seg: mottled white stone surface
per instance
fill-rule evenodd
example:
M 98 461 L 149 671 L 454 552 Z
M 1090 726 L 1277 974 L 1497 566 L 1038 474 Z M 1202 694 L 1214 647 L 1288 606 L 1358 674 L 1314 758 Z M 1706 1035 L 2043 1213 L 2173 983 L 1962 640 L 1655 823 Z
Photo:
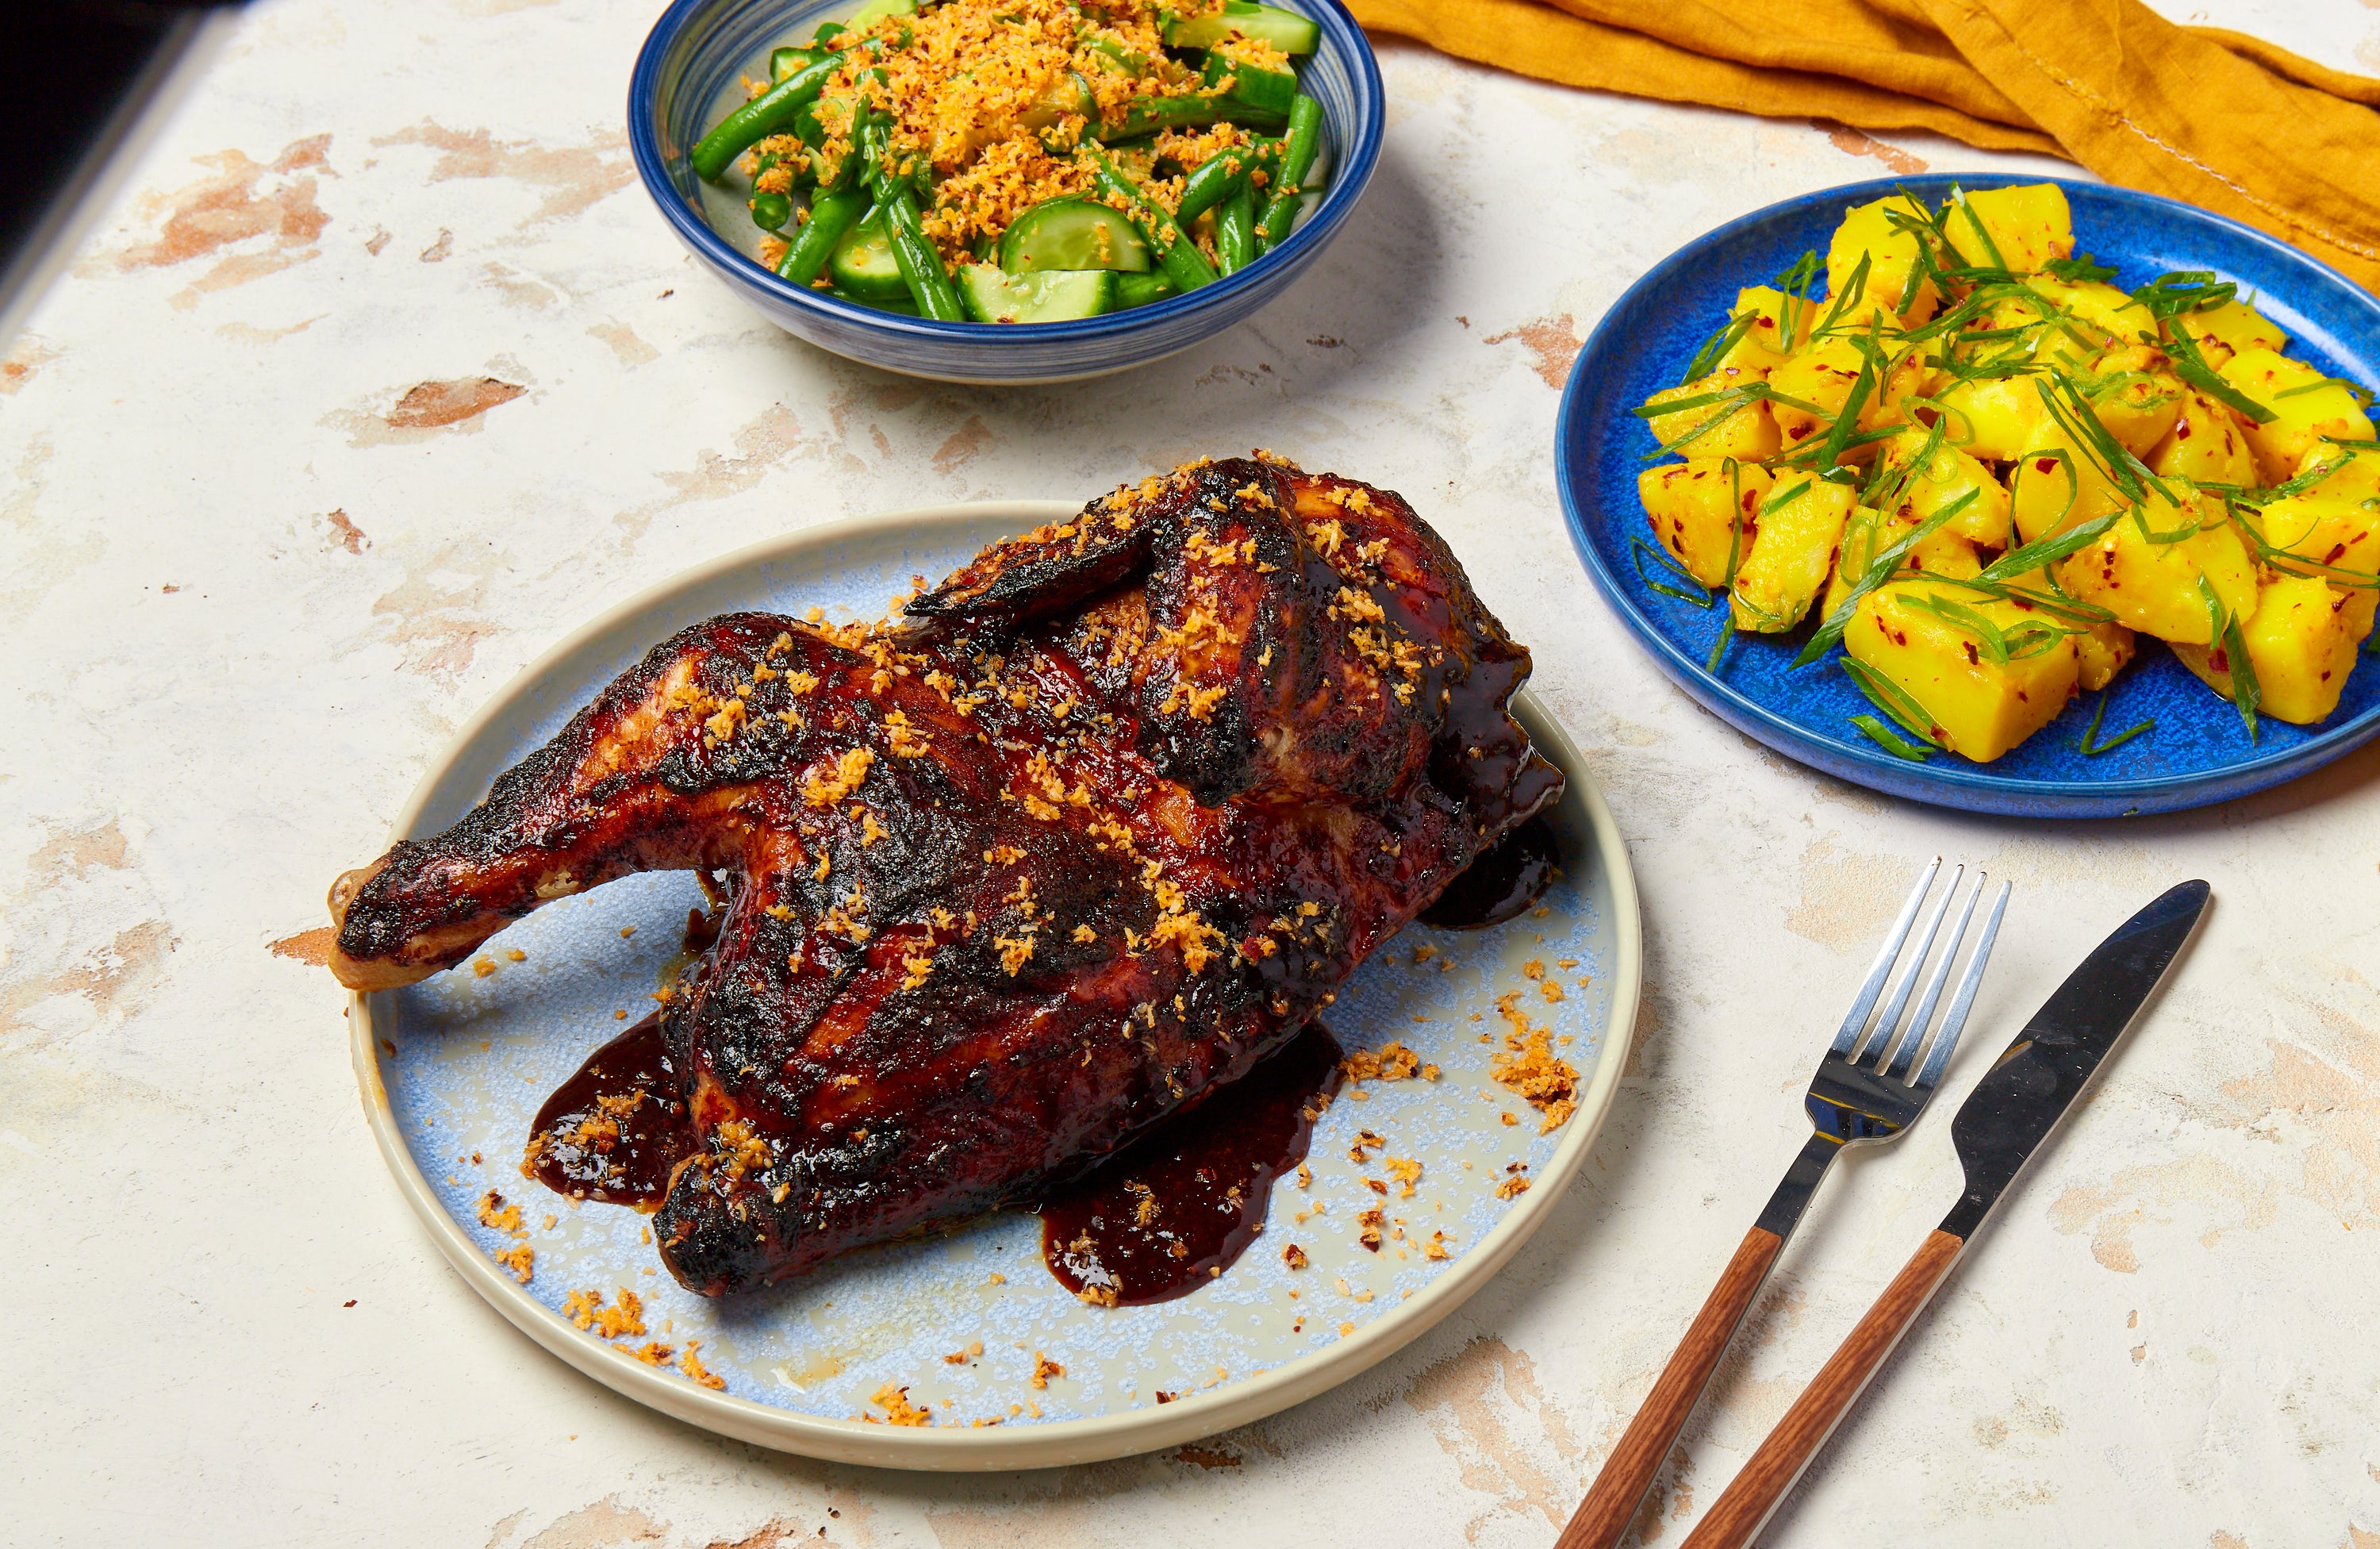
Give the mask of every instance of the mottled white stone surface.
M 1798 1095 L 1818 1042 L 1914 864 L 1945 850 L 2015 879 L 2018 899 L 1952 1099 L 2093 939 L 2170 881 L 2204 874 L 2219 898 L 2209 930 L 2072 1129 L 2043 1158 L 1769 1533 L 1773 1544 L 2380 1545 L 2380 746 L 2270 796 L 2181 817 L 2065 827 L 1960 817 L 1881 799 L 1781 762 L 1692 706 L 1621 633 L 1570 555 L 1549 476 L 1555 385 L 1576 339 L 1635 274 L 1685 238 L 1763 202 L 1921 160 L 1939 169 L 2022 165 L 1912 137 L 1882 151 L 1848 135 L 1542 87 L 1394 46 L 1384 57 L 1394 113 L 1377 183 L 1337 246 L 1286 300 L 1208 347 L 1135 376 L 1044 391 L 962 392 L 868 373 L 783 338 L 693 272 L 635 183 L 620 126 L 627 65 L 655 6 L 593 0 L 275 0 L 256 9 L 7 358 L 0 395 L 0 1190 L 12 1241 L 0 1300 L 15 1342 L 0 1409 L 0 1541 L 604 1548 L 630 1544 L 1548 1543 L 1803 1134 Z M 656 577 L 783 528 L 874 508 L 992 494 L 1079 498 L 1185 457 L 1261 445 L 1402 490 L 1449 536 L 1582 742 L 1631 842 L 1645 897 L 1650 988 L 1630 1076 L 1591 1166 L 1548 1228 L 1461 1314 L 1362 1381 L 1194 1454 L 1011 1478 L 897 1476 L 752 1452 L 635 1409 L 545 1357 L 450 1275 L 399 1201 L 362 1124 L 330 976 L 271 947 L 319 925 L 327 881 L 371 855 L 426 760 L 495 685 L 576 623 Z M 1844 1166 L 1786 1259 L 1642 1531 L 1673 1543 L 1957 1192 L 1948 1125 L 1936 1118 L 1898 1147 Z M 2174 12 L 2257 30 L 2338 66 L 2380 69 L 2373 0 L 2237 4 Z M 486 379 L 486 411 L 429 427 L 416 384 Z

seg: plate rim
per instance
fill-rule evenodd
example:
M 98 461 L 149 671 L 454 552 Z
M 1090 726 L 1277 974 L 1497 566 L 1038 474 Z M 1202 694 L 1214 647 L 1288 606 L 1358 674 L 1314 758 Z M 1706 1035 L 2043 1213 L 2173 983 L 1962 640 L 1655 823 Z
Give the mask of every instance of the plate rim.
M 2350 753 L 2380 735 L 2380 703 L 2301 744 L 2213 768 L 2184 774 L 2103 781 L 2038 780 L 1990 773 L 1988 765 L 1912 764 L 1882 750 L 1832 738 L 1755 701 L 1706 668 L 1662 632 L 1619 583 L 1592 541 L 1572 450 L 1573 426 L 1589 412 L 1581 364 L 1623 348 L 1616 321 L 1644 295 L 1656 292 L 1699 254 L 1734 236 L 1800 213 L 1812 206 L 1879 198 L 1909 189 L 1952 184 L 1979 189 L 2052 183 L 2068 191 L 2130 204 L 2246 240 L 2337 286 L 2380 326 L 2380 301 L 2331 265 L 2244 223 L 2175 200 L 2111 184 L 2002 173 L 1931 173 L 1840 184 L 1770 203 L 1703 232 L 1663 256 L 1608 307 L 1578 353 L 1556 413 L 1554 470 L 1557 490 L 1573 550 L 1606 602 L 1669 677 L 1710 712 L 1759 742 L 1813 769 L 1891 795 L 1955 809 L 2013 816 L 2087 819 L 2179 811 L 2214 804 L 2284 784 Z
M 399 1191 L 448 1263 L 487 1303 L 549 1353 L 625 1397 L 698 1428 L 746 1443 L 835 1462 L 924 1470 L 973 1471 L 1042 1468 L 1102 1460 L 1173 1446 L 1264 1418 L 1345 1383 L 1419 1337 L 1490 1280 L 1552 1213 L 1583 1165 L 1615 1100 L 1641 1000 L 1643 960 L 1641 904 L 1624 839 L 1574 740 L 1526 687 L 1514 697 L 1514 712 L 1533 736 L 1558 751 L 1571 789 L 1581 798 L 1610 891 L 1615 945 L 1606 1033 L 1565 1136 L 1534 1186 L 1517 1198 L 1478 1243 L 1428 1286 L 1346 1339 L 1172 1404 L 1018 1427 L 903 1428 L 797 1413 L 692 1384 L 588 1336 L 534 1298 L 484 1253 L 440 1202 L 402 1136 L 382 1076 L 378 1014 L 392 1008 L 388 992 L 349 994 L 349 1053 L 368 1125 Z M 487 730 L 540 685 L 556 665 L 639 616 L 739 568 L 844 543 L 1002 517 L 1021 530 L 1079 513 L 1077 502 L 999 498 L 902 508 L 830 520 L 738 547 L 651 584 L 568 631 L 496 689 L 432 757 L 390 825 L 386 844 L 407 836 L 448 773 Z

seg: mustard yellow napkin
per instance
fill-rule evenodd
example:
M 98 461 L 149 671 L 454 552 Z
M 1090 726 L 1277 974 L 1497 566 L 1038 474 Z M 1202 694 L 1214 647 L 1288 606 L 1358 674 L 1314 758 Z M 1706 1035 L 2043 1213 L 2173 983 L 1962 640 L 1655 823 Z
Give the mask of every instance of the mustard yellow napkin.
M 2243 34 L 2171 25 L 2136 0 L 1350 0 L 1366 28 L 1414 38 L 1454 55 L 1561 83 L 1780 117 L 1828 118 L 1867 130 L 1929 129 L 1988 150 L 2040 152 L 2075 161 L 2112 182 L 2166 195 L 2230 216 L 2282 238 L 2380 291 L 2380 80 L 2333 70 Z

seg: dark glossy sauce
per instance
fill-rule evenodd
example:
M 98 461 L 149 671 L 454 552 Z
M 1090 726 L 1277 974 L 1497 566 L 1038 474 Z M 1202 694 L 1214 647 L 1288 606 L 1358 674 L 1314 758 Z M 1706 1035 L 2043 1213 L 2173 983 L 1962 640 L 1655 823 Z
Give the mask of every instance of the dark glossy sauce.
M 665 1048 L 657 1012 L 600 1049 L 544 1103 L 536 1118 L 523 1171 L 559 1193 L 604 1202 L 652 1207 L 662 1201 L 674 1167 L 694 1144 L 679 1077 Z
M 1172 1299 L 1206 1284 L 1238 1258 L 1260 1231 L 1275 1179 L 1294 1169 L 1306 1153 L 1319 1097 L 1336 1091 L 1342 1050 L 1325 1029 L 1312 1024 L 1241 1080 L 1178 1118 L 1170 1119 L 1079 1181 L 1058 1191 L 1042 1207 L 1044 1259 L 1055 1277 L 1071 1291 L 1113 1297 L 1117 1305 L 1139 1305 Z
M 1427 924 L 1443 928 L 1467 929 L 1489 926 L 1515 918 L 1532 906 L 1552 882 L 1559 864 L 1559 840 L 1549 821 L 1542 814 L 1524 821 L 1463 872 L 1419 918 Z

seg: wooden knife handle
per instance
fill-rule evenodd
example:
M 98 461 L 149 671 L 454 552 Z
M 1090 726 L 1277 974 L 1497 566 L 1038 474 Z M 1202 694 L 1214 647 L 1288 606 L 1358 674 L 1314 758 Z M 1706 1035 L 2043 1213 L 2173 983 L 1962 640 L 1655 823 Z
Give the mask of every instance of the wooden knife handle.
M 1779 1235 L 1755 1226 L 1742 1240 L 1582 1504 L 1557 1542 L 1557 1549 L 1610 1549 L 1625 1532 L 1655 1475 L 1684 1425 L 1782 1246 Z
M 1964 1239 L 1937 1228 L 1928 1238 L 1793 1404 L 1686 1539 L 1682 1549 L 1745 1549 L 1755 1539 L 1937 1288 L 1965 1247 Z

